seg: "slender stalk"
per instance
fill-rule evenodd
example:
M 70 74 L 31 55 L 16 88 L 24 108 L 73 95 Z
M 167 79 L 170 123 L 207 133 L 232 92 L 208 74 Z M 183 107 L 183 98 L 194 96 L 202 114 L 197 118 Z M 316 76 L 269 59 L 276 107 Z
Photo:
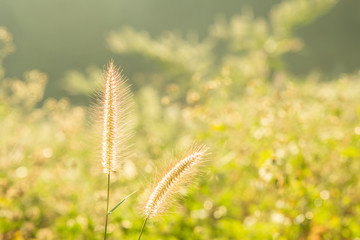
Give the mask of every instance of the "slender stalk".
M 108 183 L 107 192 L 107 207 L 106 214 L 105 227 L 104 240 L 108 239 L 107 238 L 107 229 L 108 219 L 109 213 L 108 215 L 109 207 L 109 203 L 110 187 L 110 173 L 108 173 L 108 181 L 107 185 Z
M 147 216 L 146 218 L 141 229 L 141 230 L 138 240 L 140 240 L 141 237 L 145 226 L 147 222 L 148 218 Z

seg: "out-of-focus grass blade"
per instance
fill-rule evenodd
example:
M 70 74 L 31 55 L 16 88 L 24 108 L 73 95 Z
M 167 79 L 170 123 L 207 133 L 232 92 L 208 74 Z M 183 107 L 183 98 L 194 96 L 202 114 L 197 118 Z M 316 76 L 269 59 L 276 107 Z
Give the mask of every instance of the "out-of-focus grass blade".
M 109 211 L 107 215 L 109 215 L 117 209 L 124 201 L 132 195 L 138 191 L 135 191 L 133 192 L 120 201 L 116 206 Z

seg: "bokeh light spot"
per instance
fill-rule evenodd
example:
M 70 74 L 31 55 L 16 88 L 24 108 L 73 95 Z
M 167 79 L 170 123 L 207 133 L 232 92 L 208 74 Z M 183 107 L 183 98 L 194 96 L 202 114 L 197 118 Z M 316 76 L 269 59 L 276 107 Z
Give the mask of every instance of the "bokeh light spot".
M 22 166 L 16 169 L 16 176 L 20 178 L 25 178 L 28 174 L 28 169 L 26 167 Z
M 320 192 L 320 195 L 321 199 L 325 200 L 329 199 L 330 195 L 329 191 L 325 190 L 324 190 Z

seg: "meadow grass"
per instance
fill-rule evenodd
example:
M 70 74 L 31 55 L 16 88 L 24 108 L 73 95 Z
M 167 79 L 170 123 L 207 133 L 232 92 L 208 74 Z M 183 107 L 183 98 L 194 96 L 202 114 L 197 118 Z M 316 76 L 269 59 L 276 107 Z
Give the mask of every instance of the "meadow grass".
M 139 70 L 132 78 L 135 106 L 133 122 L 137 133 L 131 141 L 136 147 L 135 158 L 116 159 L 119 173 L 113 173 L 109 164 L 102 165 L 102 130 L 98 129 L 100 141 L 88 143 L 95 126 L 105 127 L 100 123 L 87 126 L 87 106 L 78 106 L 65 97 L 58 99 L 43 97 L 48 76 L 38 70 L 27 71 L 21 79 L 8 76 L 2 64 L 4 59 L 13 49 L 11 35 L 1 27 L 0 80 L 0 233 L 3 240 L 35 239 L 39 240 L 60 239 L 100 239 L 104 237 L 104 204 L 109 198 L 109 206 L 114 206 L 127 193 L 149 186 L 145 181 L 155 175 L 159 176 L 152 191 L 171 168 L 161 174 L 155 174 L 162 160 L 168 160 L 167 151 L 177 145 L 190 146 L 193 139 L 205 143 L 212 151 L 213 162 L 208 166 L 195 191 L 189 191 L 177 214 L 164 215 L 160 221 L 148 221 L 144 234 L 149 239 L 355 239 L 360 237 L 359 181 L 360 137 L 360 80 L 359 72 L 336 75 L 325 75 L 315 71 L 302 76 L 294 75 L 286 66 L 285 56 L 306 47 L 295 35 L 293 30 L 305 18 L 314 19 L 337 1 L 283 1 L 274 8 L 269 21 L 257 18 L 249 12 L 228 21 L 218 20 L 212 25 L 207 36 L 200 41 L 182 38 L 174 33 L 168 33 L 154 39 L 133 29 L 114 32 L 107 38 L 113 53 L 141 55 L 155 65 L 151 70 Z M 144 220 L 136 210 L 139 198 L 133 195 L 121 207 L 121 211 L 112 212 L 107 228 L 108 239 L 137 239 Z M 104 171 L 111 172 L 111 184 L 105 187 Z M 90 79 L 94 74 L 79 73 L 82 79 Z M 224 50 L 220 58 L 216 54 L 218 49 Z M 96 111 L 103 117 L 103 108 Z M 107 198 L 108 187 L 112 195 Z M 95 155 L 98 148 L 101 156 Z
M 131 95 L 129 88 L 126 84 L 126 78 L 121 74 L 119 69 L 114 64 L 112 59 L 107 66 L 104 75 L 105 85 L 103 91 L 98 96 L 99 101 L 94 108 L 99 110 L 94 112 L 97 117 L 97 121 L 101 126 L 102 139 L 101 150 L 101 156 L 104 173 L 107 175 L 107 186 L 106 209 L 104 229 L 104 240 L 107 240 L 107 229 L 109 220 L 109 216 L 122 202 L 109 212 L 110 186 L 110 179 L 111 173 L 116 173 L 119 167 L 119 163 L 129 156 L 128 140 L 131 135 L 131 130 L 128 119 L 131 108 L 129 99 Z M 179 188 L 189 182 L 191 178 L 196 172 L 198 166 L 203 162 L 203 158 L 207 150 L 205 146 L 196 146 L 189 150 L 188 155 L 180 160 L 158 183 L 154 189 L 145 207 L 145 221 L 141 230 L 139 238 L 141 237 L 143 230 L 148 219 L 155 217 L 164 212 L 173 201 L 171 197 L 179 191 Z

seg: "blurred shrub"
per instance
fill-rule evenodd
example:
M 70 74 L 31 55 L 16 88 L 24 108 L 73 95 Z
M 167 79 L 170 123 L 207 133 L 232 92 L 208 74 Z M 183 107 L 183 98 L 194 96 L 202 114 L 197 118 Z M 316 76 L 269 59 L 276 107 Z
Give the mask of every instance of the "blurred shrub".
M 124 168 L 113 181 L 112 199 L 120 199 L 131 191 L 146 188 L 148 180 L 169 156 L 168 151 L 176 145 L 189 145 L 194 139 L 209 144 L 212 155 L 196 191 L 189 192 L 182 208 L 156 222 L 150 222 L 144 237 L 152 239 L 360 239 L 359 183 L 360 131 L 360 73 L 345 75 L 336 80 L 324 82 L 319 74 L 313 73 L 301 80 L 287 72 L 281 56 L 290 51 L 296 51 L 302 47 L 301 40 L 292 37 L 291 30 L 298 25 L 313 19 L 334 5 L 335 1 L 324 0 L 310 1 L 284 1 L 273 10 L 270 21 L 255 19 L 249 11 L 227 22 L 219 17 L 209 31 L 209 37 L 199 40 L 195 35 L 184 39 L 172 32 L 154 40 L 145 33 L 128 28 L 109 34 L 108 44 L 115 53 L 140 55 L 157 64 L 152 72 L 140 70 L 132 79 L 137 88 L 135 96 L 137 109 L 134 119 L 137 127 L 134 142 L 136 153 L 134 160 L 124 163 Z M 65 99 L 46 99 L 40 102 L 47 75 L 34 70 L 25 74 L 25 80 L 20 80 L 1 77 L 0 104 L 1 123 L 0 228 L 3 239 L 96 239 L 101 238 L 105 197 L 105 181 L 93 150 L 96 143 L 88 140 L 92 134 L 92 126 L 86 124 L 87 117 L 84 108 L 73 106 Z M 137 237 L 142 220 L 137 213 L 138 199 L 133 197 L 112 215 L 109 230 L 113 239 L 124 238 L 128 239 Z M 75 92 L 89 92 L 83 84 L 71 84 Z M 71 79 L 86 79 L 72 74 Z M 87 72 L 91 79 L 96 71 Z M 221 58 L 215 58 L 215 53 L 221 53 Z

